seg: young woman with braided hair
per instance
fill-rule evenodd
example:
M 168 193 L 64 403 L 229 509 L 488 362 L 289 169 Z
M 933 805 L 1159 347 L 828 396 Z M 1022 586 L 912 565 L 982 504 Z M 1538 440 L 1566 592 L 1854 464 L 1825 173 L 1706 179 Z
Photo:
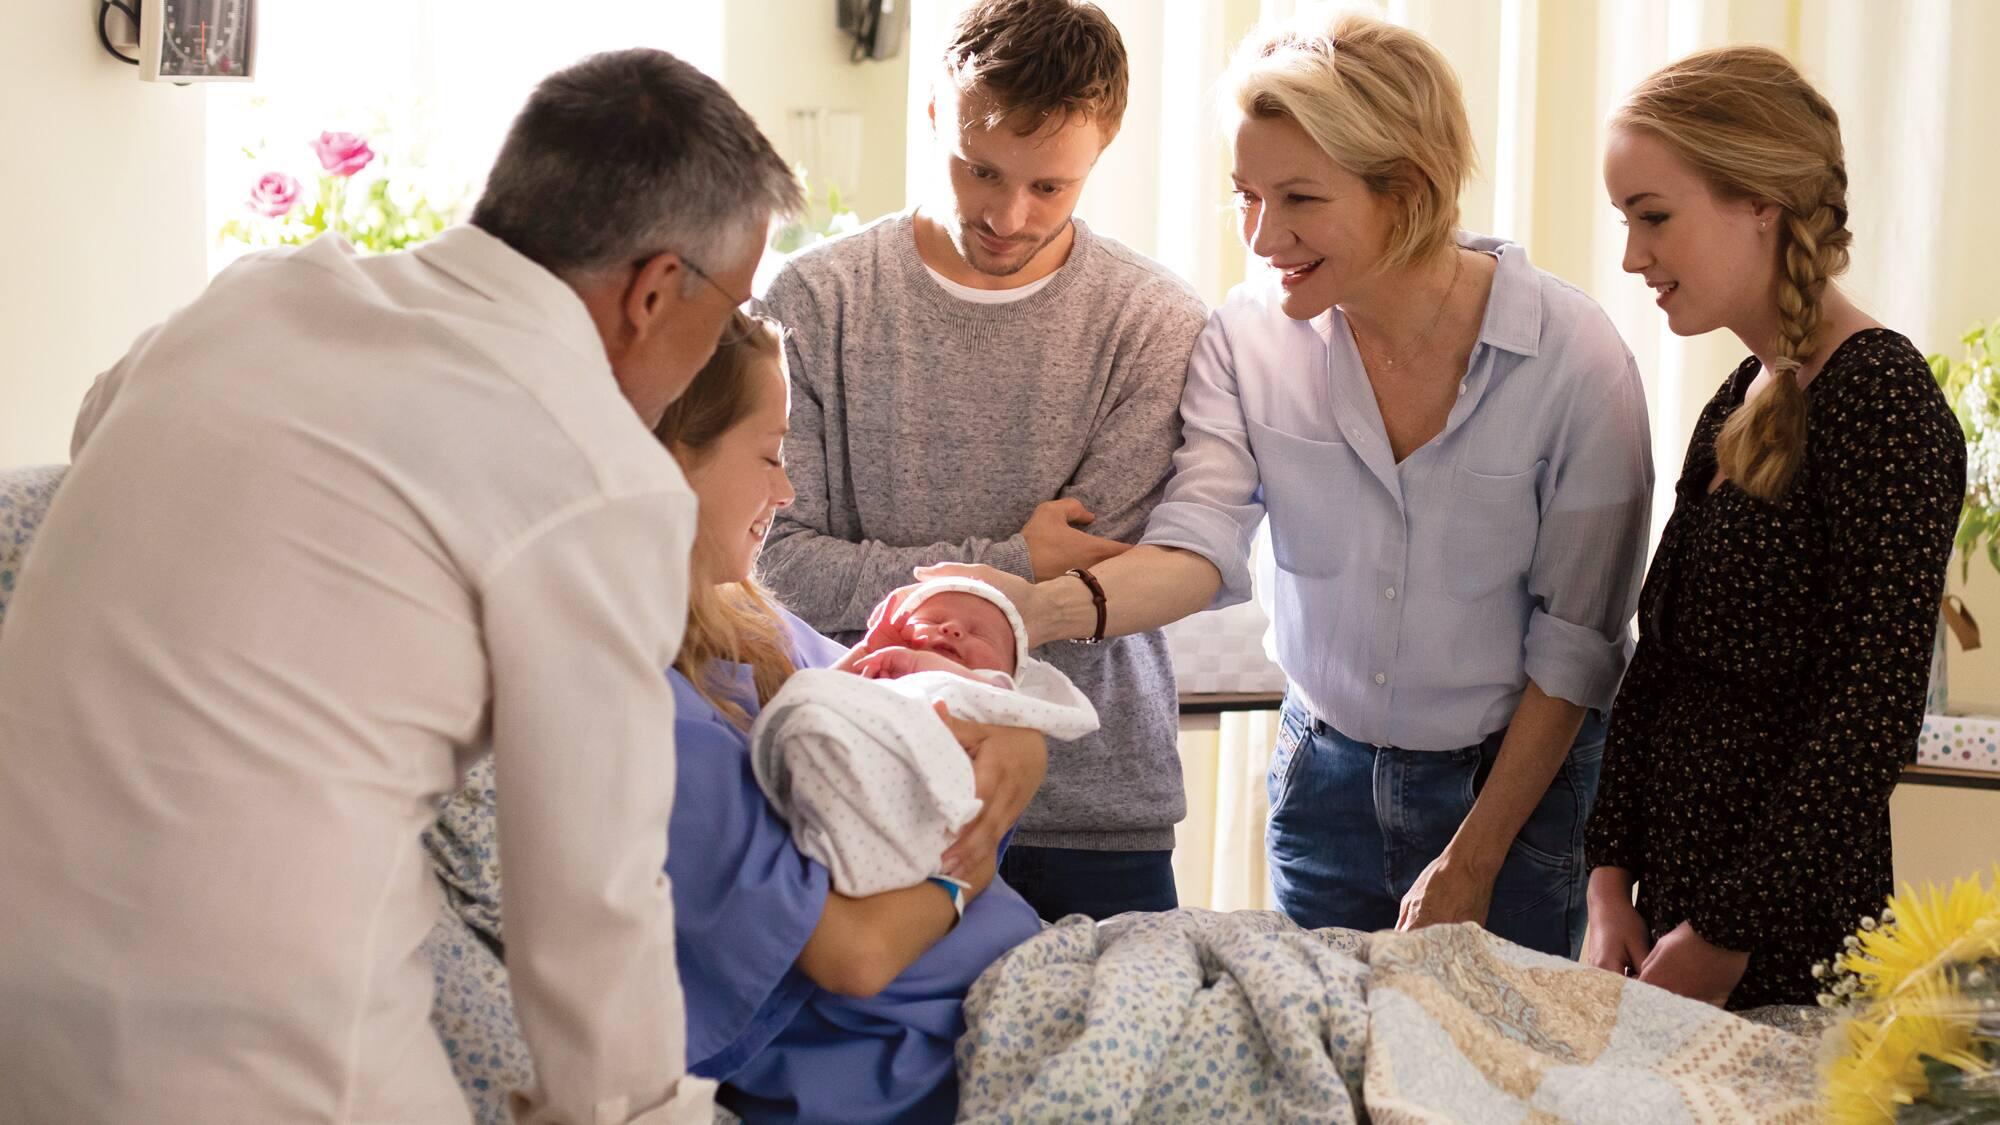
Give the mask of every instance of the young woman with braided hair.
M 1640 643 L 1614 707 L 1600 791 L 1587 834 L 1590 933 L 1584 959 L 1691 996 L 1736 1008 L 1813 1001 L 1812 961 L 1827 956 L 1862 915 L 1877 912 L 1891 883 L 1890 792 L 1916 748 L 1938 606 L 1965 483 L 1963 436 L 1917 348 L 1861 311 L 1832 281 L 1848 265 L 1847 180 L 1836 112 L 1787 60 L 1768 48 L 1736 47 L 1700 52 L 1647 78 L 1611 116 L 1605 184 L 1630 229 L 1623 266 L 1653 287 L 1676 335 L 1731 329 L 1752 353 L 1722 385 L 1697 422 L 1669 519 L 1640 597 Z

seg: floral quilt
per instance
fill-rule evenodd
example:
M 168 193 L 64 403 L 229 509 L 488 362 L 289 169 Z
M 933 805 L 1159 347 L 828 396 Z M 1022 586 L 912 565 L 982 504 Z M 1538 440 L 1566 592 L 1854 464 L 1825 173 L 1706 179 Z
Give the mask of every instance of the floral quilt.
M 962 1122 L 1094 1121 L 1555 1122 L 1808 1122 L 1815 1119 L 1815 1041 L 1643 985 L 1506 943 L 1469 924 L 1373 935 L 1341 930 L 1304 931 L 1276 913 L 1179 911 L 1092 923 L 1080 917 L 1066 920 L 1014 950 L 982 976 L 967 1001 L 968 1032 L 959 1046 Z

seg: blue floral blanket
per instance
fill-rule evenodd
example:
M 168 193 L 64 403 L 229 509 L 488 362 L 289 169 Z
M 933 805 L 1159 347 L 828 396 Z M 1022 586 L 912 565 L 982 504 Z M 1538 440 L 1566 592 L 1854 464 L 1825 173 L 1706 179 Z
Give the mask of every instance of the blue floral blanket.
M 1341 930 L 1305 931 L 1276 913 L 1185 910 L 1093 923 L 1069 918 L 1011 952 L 980 978 L 966 1004 L 969 1031 L 958 1046 L 962 1122 L 1092 1121 L 1539 1122 L 1808 1122 L 1814 1120 L 1815 1042 L 1632 981 L 1508 944 L 1469 924 L 1373 935 Z

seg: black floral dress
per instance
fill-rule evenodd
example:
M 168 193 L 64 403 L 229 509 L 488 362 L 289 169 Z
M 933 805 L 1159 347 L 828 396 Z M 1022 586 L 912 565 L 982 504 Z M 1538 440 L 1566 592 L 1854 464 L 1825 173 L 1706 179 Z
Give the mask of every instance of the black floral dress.
M 1864 914 L 1878 913 L 1892 881 L 1889 796 L 1917 745 L 1942 589 L 1965 485 L 1966 453 L 1961 430 L 1920 353 L 1899 333 L 1871 328 L 1844 340 L 1809 386 L 1807 455 L 1788 495 L 1775 502 L 1757 501 L 1728 481 L 1711 494 L 1717 433 L 1760 369 L 1754 356 L 1739 367 L 1707 405 L 1694 431 L 1670 517 L 1641 593 L 1638 648 L 1614 705 L 1600 788 L 1587 833 L 1588 864 L 1628 868 L 1639 881 L 1639 908 L 1657 939 L 1687 920 L 1708 942 L 1752 954 L 1731 1008 L 1814 1002 L 1811 962 L 1828 958 Z

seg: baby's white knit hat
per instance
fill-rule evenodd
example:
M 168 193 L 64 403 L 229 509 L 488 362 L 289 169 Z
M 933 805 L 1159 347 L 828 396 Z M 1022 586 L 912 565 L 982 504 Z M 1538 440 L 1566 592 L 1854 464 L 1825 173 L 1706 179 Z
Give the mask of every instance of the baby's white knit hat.
M 1001 609 L 1013 631 L 1016 642 L 1016 673 L 1027 668 L 1030 662 L 1028 636 L 1024 621 L 1011 601 L 995 587 L 981 580 L 965 577 L 939 577 L 923 581 L 913 588 L 898 608 L 898 613 L 905 616 L 913 612 L 924 602 L 938 595 L 948 593 L 967 593 L 983 598 Z

